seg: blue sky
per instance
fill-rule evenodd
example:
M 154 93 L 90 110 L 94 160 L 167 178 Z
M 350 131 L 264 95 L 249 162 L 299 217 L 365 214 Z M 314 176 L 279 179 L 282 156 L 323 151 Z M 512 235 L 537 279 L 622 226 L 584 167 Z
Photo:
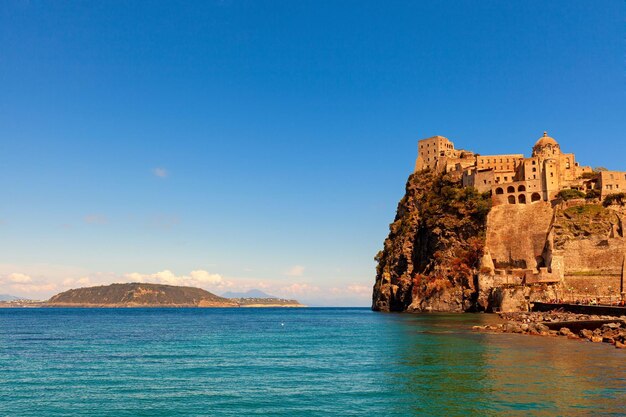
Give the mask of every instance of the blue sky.
M 256 288 L 318 305 L 368 305 L 375 272 L 373 257 L 382 245 L 416 155 L 416 140 L 437 134 L 451 138 L 457 146 L 485 154 L 528 152 L 545 129 L 584 164 L 626 171 L 625 4 L 619 0 L 594 3 L 579 1 L 422 1 L 321 1 L 75 2 L 7 0 L 0 7 L 0 292 L 43 298 L 69 287 L 140 279 L 202 286 L 215 292 Z

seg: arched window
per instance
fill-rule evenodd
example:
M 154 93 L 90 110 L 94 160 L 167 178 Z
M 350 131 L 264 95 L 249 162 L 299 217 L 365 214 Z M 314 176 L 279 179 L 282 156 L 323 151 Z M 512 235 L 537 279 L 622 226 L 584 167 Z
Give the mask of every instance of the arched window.
M 508 203 L 511 204 L 516 204 L 516 200 L 514 195 L 510 195 L 508 198 Z
M 498 194 L 504 194 L 504 190 L 501 188 L 499 187 L 497 188 L 495 193 Z
M 520 194 L 522 195 L 519 195 L 519 203 L 522 204 L 526 204 L 526 196 L 524 194 Z
M 510 186 L 508 187 L 507 188 L 507 193 L 513 193 L 515 192 L 515 188 L 514 186 Z
M 531 196 L 531 202 L 541 201 L 541 197 L 539 193 L 533 193 Z
M 524 185 L 520 185 L 518 188 L 518 190 L 519 192 L 526 191 L 526 187 Z

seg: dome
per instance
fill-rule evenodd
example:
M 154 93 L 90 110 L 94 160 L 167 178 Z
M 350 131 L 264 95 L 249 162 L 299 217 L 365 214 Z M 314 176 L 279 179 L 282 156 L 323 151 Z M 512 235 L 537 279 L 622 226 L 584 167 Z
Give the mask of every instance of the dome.
M 554 138 L 548 136 L 546 131 L 545 133 L 544 131 L 544 135 L 536 142 L 535 147 L 542 147 L 548 145 L 559 146 L 557 142 Z

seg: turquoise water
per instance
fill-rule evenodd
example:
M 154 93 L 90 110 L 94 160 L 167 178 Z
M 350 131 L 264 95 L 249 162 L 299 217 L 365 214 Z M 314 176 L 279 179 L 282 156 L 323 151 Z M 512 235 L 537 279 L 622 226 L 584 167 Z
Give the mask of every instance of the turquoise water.
M 0 416 L 170 416 L 174 415 L 239 416 L 257 415 L 292 416 L 340 415 L 344 416 L 483 415 L 623 415 L 626 411 L 626 354 L 606 345 L 520 335 L 480 334 L 469 331 L 472 325 L 496 319 L 487 315 L 400 315 L 373 313 L 366 309 L 0 309 Z

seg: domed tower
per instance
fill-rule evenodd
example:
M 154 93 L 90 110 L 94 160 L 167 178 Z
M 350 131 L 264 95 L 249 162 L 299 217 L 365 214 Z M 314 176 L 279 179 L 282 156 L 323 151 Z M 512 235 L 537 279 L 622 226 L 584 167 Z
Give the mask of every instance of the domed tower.
M 557 141 L 553 138 L 548 136 L 546 131 L 540 139 L 536 143 L 533 148 L 532 157 L 548 158 L 555 157 L 561 154 L 560 146 Z

